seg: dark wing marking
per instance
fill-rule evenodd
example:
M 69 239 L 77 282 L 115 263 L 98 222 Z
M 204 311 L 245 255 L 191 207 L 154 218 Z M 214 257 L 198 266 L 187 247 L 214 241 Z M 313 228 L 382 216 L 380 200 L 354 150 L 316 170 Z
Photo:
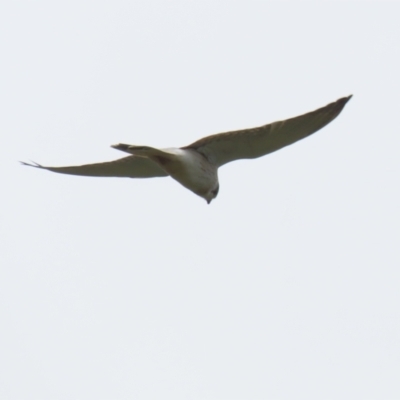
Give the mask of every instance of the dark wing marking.
M 255 128 L 229 132 L 212 135 L 201 139 L 182 149 L 193 149 L 203 154 L 212 162 L 219 166 L 238 159 L 248 159 L 260 157 L 280 149 L 306 137 L 312 134 L 325 126 L 338 116 L 346 104 L 352 96 L 348 96 L 340 99 L 321 108 L 303 115 Z
M 24 165 L 48 170 L 54 172 L 75 175 L 99 177 L 121 177 L 140 178 L 163 177 L 168 175 L 159 165 L 149 159 L 132 155 L 114 161 L 76 166 L 56 167 L 48 167 L 40 165 L 36 163 L 30 164 L 31 163 L 20 162 Z

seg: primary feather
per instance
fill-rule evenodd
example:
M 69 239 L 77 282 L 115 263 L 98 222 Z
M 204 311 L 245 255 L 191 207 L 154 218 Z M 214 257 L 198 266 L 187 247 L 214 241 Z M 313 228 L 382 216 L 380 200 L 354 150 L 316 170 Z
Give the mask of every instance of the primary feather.
M 59 173 L 74 175 L 97 177 L 119 177 L 140 178 L 163 177 L 169 175 L 157 164 L 149 159 L 132 155 L 113 161 L 75 166 L 57 167 L 48 167 L 35 163 L 33 164 L 22 162 L 22 164 Z

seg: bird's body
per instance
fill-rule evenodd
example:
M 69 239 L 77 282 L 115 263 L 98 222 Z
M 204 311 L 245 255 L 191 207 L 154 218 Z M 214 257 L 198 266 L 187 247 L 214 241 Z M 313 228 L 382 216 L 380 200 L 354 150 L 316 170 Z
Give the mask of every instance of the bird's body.
M 160 166 L 166 173 L 185 187 L 201 197 L 205 198 L 208 203 L 214 198 L 213 191 L 218 190 L 219 186 L 217 173 L 218 169 L 217 165 L 211 162 L 200 153 L 192 149 L 173 148 L 165 149 L 158 149 L 146 146 L 132 146 L 125 144 L 112 145 L 112 147 L 131 154 L 137 157 L 143 157 L 149 159 Z
M 132 155 L 115 161 L 77 166 L 65 167 L 45 167 L 38 164 L 23 164 L 60 173 L 90 176 L 144 178 L 170 176 L 185 187 L 204 199 L 209 203 L 217 196 L 219 188 L 218 175 L 218 168 L 226 163 L 239 159 L 249 159 L 263 156 L 295 142 L 312 134 L 326 125 L 338 116 L 351 96 L 339 100 L 312 112 L 286 120 L 276 122 L 256 128 L 217 134 L 203 138 L 187 146 L 180 148 L 157 149 L 152 147 L 123 144 L 112 145 L 113 148 L 126 152 Z

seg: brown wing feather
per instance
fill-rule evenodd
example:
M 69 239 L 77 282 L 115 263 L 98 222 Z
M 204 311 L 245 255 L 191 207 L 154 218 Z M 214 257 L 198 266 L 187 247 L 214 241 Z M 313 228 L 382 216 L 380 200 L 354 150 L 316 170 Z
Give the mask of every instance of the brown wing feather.
M 114 161 L 99 163 L 76 166 L 58 167 L 48 167 L 37 164 L 31 164 L 22 162 L 21 164 L 48 170 L 54 172 L 66 174 L 86 176 L 97 177 L 121 177 L 140 178 L 163 177 L 168 175 L 159 165 L 148 159 L 143 157 L 138 157 L 131 155 Z
M 212 135 L 201 139 L 182 149 L 194 149 L 203 154 L 212 162 L 219 166 L 238 159 L 248 159 L 260 157 L 280 149 L 306 137 L 312 134 L 322 128 L 338 116 L 346 104 L 352 96 L 342 98 L 319 109 L 290 119 L 276 122 L 255 128 L 228 132 Z

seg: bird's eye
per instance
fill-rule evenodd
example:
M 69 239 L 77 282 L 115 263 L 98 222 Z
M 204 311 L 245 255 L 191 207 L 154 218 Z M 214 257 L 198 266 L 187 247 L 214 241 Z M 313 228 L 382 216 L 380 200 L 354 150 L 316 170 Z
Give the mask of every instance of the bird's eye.
M 216 197 L 219 191 L 219 184 L 216 188 L 211 191 L 212 194 Z

